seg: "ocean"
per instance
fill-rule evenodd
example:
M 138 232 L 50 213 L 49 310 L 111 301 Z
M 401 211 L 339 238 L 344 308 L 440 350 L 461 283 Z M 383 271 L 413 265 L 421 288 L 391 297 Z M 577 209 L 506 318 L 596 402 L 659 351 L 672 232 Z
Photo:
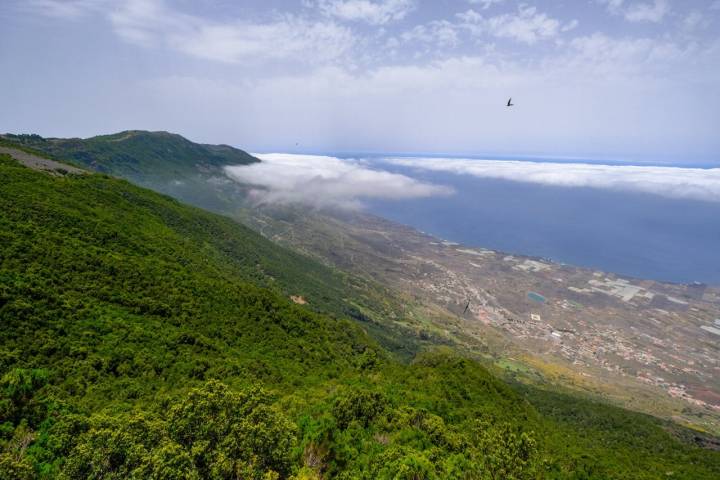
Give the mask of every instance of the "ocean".
M 563 263 L 611 272 L 631 277 L 681 283 L 697 282 L 720 285 L 720 202 L 691 198 L 679 198 L 642 192 L 579 186 L 564 186 L 491 178 L 481 178 L 465 174 L 430 170 L 392 163 L 379 156 L 367 157 L 362 160 L 374 168 L 400 173 L 425 182 L 450 186 L 456 191 L 453 195 L 404 200 L 386 200 L 370 199 L 364 202 L 369 212 L 415 228 L 441 238 L 471 246 L 483 247 L 510 253 L 540 257 Z

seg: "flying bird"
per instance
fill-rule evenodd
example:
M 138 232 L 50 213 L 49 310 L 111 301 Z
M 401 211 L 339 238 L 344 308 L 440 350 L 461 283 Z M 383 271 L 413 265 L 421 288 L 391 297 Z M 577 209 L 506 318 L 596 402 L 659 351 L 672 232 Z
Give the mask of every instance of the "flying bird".
M 468 299 L 468 301 L 465 308 L 463 312 L 463 315 L 466 315 L 464 314 L 468 311 L 470 303 L 470 302 Z
M 509 107 L 511 107 L 515 105 L 513 104 L 512 103 L 512 99 L 511 97 L 508 101 L 506 106 Z

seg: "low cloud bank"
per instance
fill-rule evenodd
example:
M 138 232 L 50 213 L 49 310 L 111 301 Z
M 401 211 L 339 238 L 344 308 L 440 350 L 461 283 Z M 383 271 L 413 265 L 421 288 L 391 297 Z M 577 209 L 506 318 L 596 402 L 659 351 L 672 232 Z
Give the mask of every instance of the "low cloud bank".
M 673 198 L 720 202 L 720 168 L 707 169 L 651 166 L 605 165 L 574 163 L 540 163 L 536 162 L 437 158 L 388 158 L 387 162 L 396 165 L 433 171 L 446 172 L 462 175 L 565 187 L 586 187 L 653 194 Z
M 453 190 L 448 187 L 421 182 L 407 176 L 369 168 L 361 162 L 326 156 L 286 154 L 255 154 L 263 162 L 247 166 L 236 166 L 226 167 L 226 174 L 235 181 L 256 186 L 250 193 L 257 203 L 299 203 L 318 208 L 332 208 L 355 209 L 362 208 L 363 199 L 382 199 L 399 200 L 452 194 Z

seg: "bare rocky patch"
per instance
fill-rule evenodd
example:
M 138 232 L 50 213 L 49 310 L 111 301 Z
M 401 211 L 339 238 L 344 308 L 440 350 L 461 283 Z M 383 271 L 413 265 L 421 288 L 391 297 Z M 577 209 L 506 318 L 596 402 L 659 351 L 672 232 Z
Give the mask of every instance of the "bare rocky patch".
M 89 172 L 67 164 L 40 157 L 24 151 L 16 149 L 0 146 L 0 154 L 8 154 L 23 165 L 29 168 L 46 172 L 55 175 L 63 176 L 69 174 L 81 175 L 88 174 Z
M 296 296 L 294 295 L 289 298 L 295 303 L 300 305 L 304 305 L 308 303 L 307 302 L 305 298 L 301 296 Z

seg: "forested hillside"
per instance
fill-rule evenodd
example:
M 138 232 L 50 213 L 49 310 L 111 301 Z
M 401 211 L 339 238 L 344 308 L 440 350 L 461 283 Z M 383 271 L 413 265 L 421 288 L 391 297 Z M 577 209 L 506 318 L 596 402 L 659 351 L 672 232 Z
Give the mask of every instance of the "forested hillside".
M 256 163 L 258 159 L 243 151 L 226 145 L 208 145 L 194 143 L 179 135 L 166 132 L 126 131 L 114 134 L 98 136 L 85 139 L 75 138 L 68 139 L 54 138 L 44 138 L 37 135 L 8 135 L 6 139 L 13 142 L 98 171 L 126 177 L 182 176 L 200 171 L 213 172 L 226 165 L 238 165 Z
M 49 174 L 24 167 L 8 155 L 0 155 L 0 462 L 0 478 L 215 478 L 219 479 L 328 478 L 406 479 L 657 478 L 707 479 L 720 477 L 720 454 L 692 445 L 693 435 L 653 418 L 555 393 L 506 385 L 473 361 L 442 349 L 420 353 L 409 363 L 399 362 L 352 318 L 360 310 L 385 300 L 389 313 L 395 308 L 386 297 L 352 298 L 367 289 L 345 285 L 346 277 L 277 247 L 232 221 L 104 175 Z M 288 298 L 301 296 L 310 303 L 300 306 Z
M 172 196 L 183 201 L 217 213 L 233 213 L 244 200 L 246 191 L 244 187 L 228 179 L 222 167 L 230 165 L 241 165 L 259 162 L 257 158 L 241 150 L 225 145 L 209 145 L 195 143 L 179 135 L 166 132 L 154 132 L 134 130 L 82 139 L 78 138 L 46 138 L 33 134 L 12 134 L 0 135 L 0 145 L 29 149 L 94 171 L 128 179 L 134 183 Z

